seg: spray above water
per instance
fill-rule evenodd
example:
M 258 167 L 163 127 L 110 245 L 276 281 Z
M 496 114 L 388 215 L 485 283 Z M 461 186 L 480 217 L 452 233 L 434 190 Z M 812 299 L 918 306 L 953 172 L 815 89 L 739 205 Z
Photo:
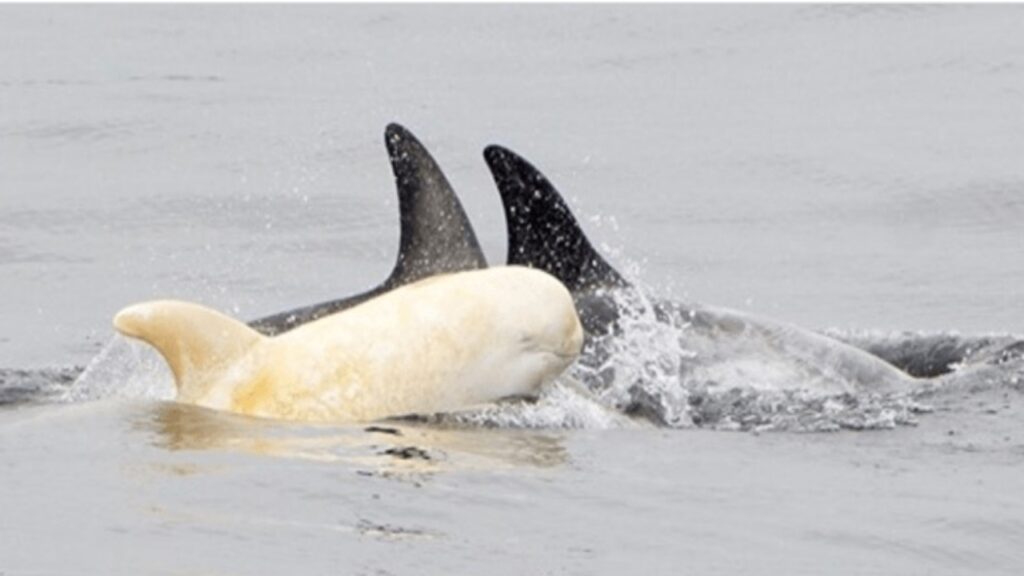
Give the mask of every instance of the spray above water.
M 172 400 L 175 396 L 174 378 L 165 361 L 155 349 L 144 343 L 115 335 L 83 371 L 64 395 L 63 400 L 67 402 L 93 401 L 116 398 L 128 399 Z
M 626 414 L 648 420 L 658 425 L 679 428 L 692 427 L 693 421 L 689 413 L 688 393 L 680 383 L 680 375 L 685 372 L 684 363 L 696 355 L 685 347 L 685 337 L 690 325 L 676 317 L 665 317 L 658 312 L 657 303 L 642 290 L 635 289 L 617 290 L 597 296 L 611 298 L 619 314 L 612 332 L 591 337 L 575 370 L 576 376 L 587 385 L 602 402 Z

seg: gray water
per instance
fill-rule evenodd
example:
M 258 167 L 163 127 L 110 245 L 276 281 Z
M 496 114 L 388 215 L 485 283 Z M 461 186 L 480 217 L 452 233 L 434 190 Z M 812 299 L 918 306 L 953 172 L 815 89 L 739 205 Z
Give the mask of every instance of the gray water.
M 398 246 L 397 205 L 381 135 L 386 122 L 401 121 L 424 139 L 459 193 L 492 264 L 505 260 L 501 207 L 480 153 L 492 141 L 511 147 L 535 162 L 570 200 L 590 235 L 614 264 L 655 293 L 726 306 L 851 338 L 890 339 L 918 333 L 969 337 L 1024 332 L 1024 164 L 1024 11 L 1018 7 L 880 6 L 437 7 L 267 6 L 0 6 L 0 376 L 36 402 L 0 409 L 0 574 L 31 574 L 528 573 L 1018 574 L 1024 567 L 1024 437 L 1020 366 L 1011 366 L 964 387 L 893 399 L 752 397 L 739 393 L 712 406 L 735 417 L 712 429 L 667 430 L 623 419 L 564 391 L 540 402 L 529 430 L 402 423 L 397 435 L 354 427 L 311 427 L 247 420 L 166 403 L 149 387 L 133 400 L 51 403 L 77 371 L 111 343 L 110 317 L 125 304 L 156 297 L 190 298 L 246 319 L 360 291 L 386 277 Z

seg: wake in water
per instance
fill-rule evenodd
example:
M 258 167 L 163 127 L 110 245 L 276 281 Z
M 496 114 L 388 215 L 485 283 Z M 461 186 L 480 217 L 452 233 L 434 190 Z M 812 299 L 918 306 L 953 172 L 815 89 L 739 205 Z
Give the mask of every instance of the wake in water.
M 82 371 L 81 367 L 63 367 L 32 370 L 18 369 L 0 369 L 0 406 L 39 402 L 56 401 L 62 399 Z

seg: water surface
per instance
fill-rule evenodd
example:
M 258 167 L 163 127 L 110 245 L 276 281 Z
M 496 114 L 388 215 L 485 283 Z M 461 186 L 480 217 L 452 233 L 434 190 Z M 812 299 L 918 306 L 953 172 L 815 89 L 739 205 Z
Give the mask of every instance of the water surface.
M 592 238 L 618 267 L 657 293 L 740 309 L 851 337 L 890 338 L 904 331 L 975 336 L 1023 332 L 1024 167 L 1018 159 L 1024 132 L 1024 11 L 1015 6 L 863 6 L 443 6 L 3 6 L 0 19 L 0 377 L 37 404 L 0 408 L 0 456 L 5 480 L 0 495 L 0 574 L 206 574 L 317 573 L 407 574 L 468 572 L 576 574 L 669 573 L 1018 574 L 1023 567 L 1024 507 L 1018 480 L 1024 459 L 1020 367 L 1010 366 L 967 387 L 899 399 L 843 398 L 826 401 L 735 396 L 716 404 L 743 429 L 791 430 L 755 434 L 622 423 L 572 395 L 551 397 L 537 411 L 540 430 L 400 424 L 401 436 L 353 427 L 311 427 L 250 421 L 162 403 L 152 387 L 131 388 L 114 374 L 106 383 L 136 399 L 53 405 L 51 396 L 111 341 L 110 317 L 126 303 L 158 297 L 190 298 L 246 319 L 363 290 L 387 276 L 398 246 L 397 206 L 381 135 L 386 122 L 402 121 L 425 141 L 455 185 L 492 263 L 504 261 L 504 223 L 480 150 L 491 142 L 510 146 L 537 164 L 570 200 Z M 561 430 L 568 414 L 589 430 Z M 836 434 L 791 431 L 840 428 Z

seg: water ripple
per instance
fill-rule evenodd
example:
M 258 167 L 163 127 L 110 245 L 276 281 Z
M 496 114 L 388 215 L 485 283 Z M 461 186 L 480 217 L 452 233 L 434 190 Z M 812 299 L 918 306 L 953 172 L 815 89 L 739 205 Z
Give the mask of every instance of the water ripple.
M 143 126 L 141 122 L 125 120 L 106 120 L 92 122 L 70 121 L 35 121 L 0 130 L 0 137 L 42 142 L 55 144 L 94 143 L 128 138 L 140 133 Z

